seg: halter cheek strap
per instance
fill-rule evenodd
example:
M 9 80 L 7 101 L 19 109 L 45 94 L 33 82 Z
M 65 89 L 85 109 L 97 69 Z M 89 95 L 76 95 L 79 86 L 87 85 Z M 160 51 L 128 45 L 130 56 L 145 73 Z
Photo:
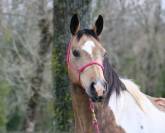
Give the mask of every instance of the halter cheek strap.
M 99 63 L 96 61 L 92 61 L 86 64 L 85 64 L 79 68 L 77 68 L 71 64 L 70 59 L 71 44 L 71 39 L 68 44 L 66 56 L 66 62 L 68 66 L 69 67 L 70 67 L 77 71 L 78 72 L 79 80 L 80 83 L 80 76 L 83 71 L 87 68 L 93 65 L 97 65 L 97 66 L 101 67 L 101 68 L 103 72 L 104 68 L 103 65 Z

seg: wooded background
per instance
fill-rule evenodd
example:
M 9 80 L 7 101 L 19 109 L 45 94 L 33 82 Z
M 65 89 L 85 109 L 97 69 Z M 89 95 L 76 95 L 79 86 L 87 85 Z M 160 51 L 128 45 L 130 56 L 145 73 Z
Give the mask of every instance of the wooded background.
M 110 62 L 121 77 L 125 77 L 133 80 L 140 86 L 143 92 L 153 96 L 165 96 L 165 9 L 165 0 L 0 0 L 0 133 L 17 132 L 25 132 L 30 133 L 34 132 L 47 133 L 52 133 L 73 132 L 73 116 L 69 88 L 69 83 L 65 61 L 65 56 L 67 43 L 71 35 L 69 31 L 69 26 L 71 17 L 75 12 L 79 15 L 82 28 L 90 28 L 99 14 L 103 15 L 104 19 L 104 28 L 101 37 L 102 44 L 103 44 L 110 56 Z

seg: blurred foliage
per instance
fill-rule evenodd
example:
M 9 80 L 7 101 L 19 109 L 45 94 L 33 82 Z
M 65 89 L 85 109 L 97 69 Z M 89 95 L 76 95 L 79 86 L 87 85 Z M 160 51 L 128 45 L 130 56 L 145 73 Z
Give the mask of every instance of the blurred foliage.
M 0 131 L 2 132 L 3 130 L 3 133 L 6 129 L 6 125 L 8 120 L 7 117 L 7 111 L 5 110 L 9 109 L 7 107 L 7 97 L 10 91 L 10 87 L 8 83 L 5 81 L 0 81 Z
M 10 29 L 5 29 L 4 32 L 4 39 L 6 44 L 11 44 L 12 37 Z
M 158 89 L 156 94 L 154 95 L 161 97 L 165 97 L 165 68 L 163 68 L 160 73 L 160 74 L 158 78 L 159 82 L 158 81 L 157 87 Z
M 18 110 L 16 110 L 10 117 L 9 119 L 8 117 L 8 121 L 6 125 L 7 131 L 16 131 L 20 130 L 20 128 L 22 125 L 23 120 L 23 116 L 22 116 L 20 111 Z

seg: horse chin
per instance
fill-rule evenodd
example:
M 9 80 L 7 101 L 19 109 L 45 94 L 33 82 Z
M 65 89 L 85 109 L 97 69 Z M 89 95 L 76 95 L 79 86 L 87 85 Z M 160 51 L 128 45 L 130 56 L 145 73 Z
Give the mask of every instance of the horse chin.
M 103 102 L 104 99 L 103 98 L 101 99 L 95 97 L 91 97 L 92 102 Z
M 93 103 L 94 102 L 103 102 L 104 98 L 104 95 L 103 97 L 93 96 L 88 90 L 90 89 L 85 89 L 87 96 L 88 94 L 89 99 L 91 99 Z
M 89 98 L 89 99 L 93 100 L 91 101 L 96 103 L 98 102 L 101 103 L 99 102 L 103 102 L 104 98 L 102 98 L 104 97 L 100 98 L 93 96 L 89 96 L 88 94 Z

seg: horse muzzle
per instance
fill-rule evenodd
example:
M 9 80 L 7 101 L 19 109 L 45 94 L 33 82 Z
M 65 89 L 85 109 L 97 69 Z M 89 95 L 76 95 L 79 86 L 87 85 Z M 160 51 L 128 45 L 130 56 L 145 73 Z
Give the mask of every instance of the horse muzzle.
M 108 89 L 107 90 L 107 86 L 108 86 L 106 81 L 94 81 L 96 82 L 92 82 L 89 89 L 90 89 L 91 98 L 93 102 L 102 102 L 105 97 L 106 94 Z

